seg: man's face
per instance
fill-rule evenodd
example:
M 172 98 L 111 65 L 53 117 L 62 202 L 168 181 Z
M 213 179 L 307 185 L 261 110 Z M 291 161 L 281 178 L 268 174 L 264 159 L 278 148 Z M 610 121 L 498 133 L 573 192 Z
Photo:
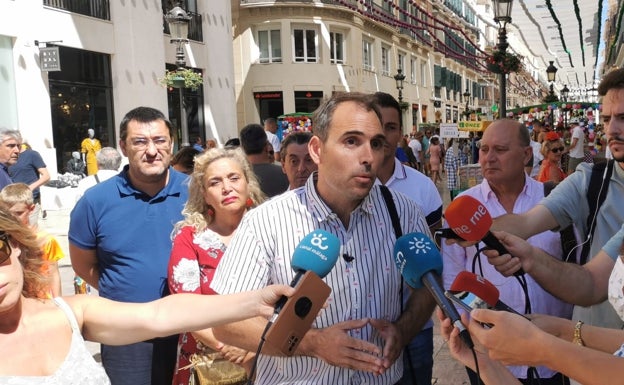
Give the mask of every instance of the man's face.
M 385 135 L 387 143 L 384 149 L 384 159 L 394 158 L 395 156 L 397 146 L 402 135 L 399 112 L 395 109 L 391 107 L 384 107 L 380 108 L 382 119 L 384 135 Z
M 530 158 L 532 151 L 530 146 L 523 147 L 520 143 L 518 130 L 512 127 L 504 122 L 498 121 L 489 126 L 483 135 L 479 152 L 479 162 L 483 176 L 492 186 L 501 186 L 524 180 L 524 166 Z
M 20 144 L 17 140 L 13 138 L 7 137 L 0 145 L 0 163 L 4 164 L 4 165 L 8 166 L 12 165 L 16 163 L 19 155 L 20 149 Z
M 307 143 L 302 144 L 292 143 L 286 148 L 285 157 L 282 161 L 282 170 L 287 176 L 289 183 L 291 189 L 297 188 L 303 186 L 311 173 L 317 170 L 317 166 L 310 156 Z
M 609 149 L 610 149 L 614 159 L 618 162 L 624 162 L 624 89 L 617 90 L 613 89 L 607 92 L 603 99 L 602 111 L 601 115 L 604 123 L 604 131 L 607 138 Z
M 318 179 L 317 188 L 321 197 L 327 201 L 347 203 L 359 202 L 368 194 L 375 181 L 377 172 L 383 159 L 385 139 L 381 124 L 375 112 L 366 110 L 354 102 L 342 102 L 335 110 L 327 139 L 324 144 L 316 135 L 312 137 L 309 148 L 312 158 L 318 166 Z
M 160 120 L 156 120 L 148 123 L 143 123 L 133 120 L 128 123 L 127 133 L 127 137 L 125 141 L 120 140 L 120 147 L 124 155 L 128 158 L 131 177 L 141 180 L 147 183 L 160 180 L 167 177 L 167 172 L 171 158 L 172 141 L 167 127 L 164 121 Z

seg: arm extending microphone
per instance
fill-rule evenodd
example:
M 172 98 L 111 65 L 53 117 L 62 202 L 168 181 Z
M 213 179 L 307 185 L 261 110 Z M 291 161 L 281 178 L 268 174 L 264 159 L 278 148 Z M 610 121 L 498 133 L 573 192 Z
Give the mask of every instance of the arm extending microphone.
M 304 334 L 309 330 L 314 319 L 322 307 L 331 292 L 330 287 L 322 280 L 333 268 L 339 256 L 340 242 L 336 236 L 323 230 L 317 229 L 305 236 L 297 246 L 293 254 L 291 266 L 297 272 L 290 285 L 296 289 L 294 294 L 290 297 L 283 297 L 276 303 L 274 313 L 267 326 L 265 341 L 276 349 L 287 355 L 293 355 Z
M 489 247 L 497 251 L 501 255 L 510 253 L 498 239 L 489 231 L 492 224 L 492 219 L 486 207 L 476 199 L 468 195 L 464 195 L 454 199 L 447 208 L 444 215 L 453 232 L 466 241 L 482 241 Z M 519 276 L 524 274 L 524 270 L 520 269 L 513 274 Z
M 438 305 L 447 317 L 451 319 L 452 324 L 460 330 L 460 336 L 466 345 L 472 349 L 474 345 L 471 339 L 469 332 L 461 322 L 461 318 L 455 307 L 445 295 L 440 283 L 440 275 L 442 271 L 442 259 L 438 250 L 434 243 L 424 234 L 420 233 L 410 233 L 399 238 L 395 244 L 394 251 L 394 256 L 395 262 L 406 283 L 413 288 L 416 289 L 426 286 Z
M 466 271 L 461 271 L 456 277 L 450 287 L 450 292 L 468 292 L 473 294 L 485 302 L 489 308 L 497 310 L 505 311 L 524 316 L 503 302 L 499 300 L 500 292 L 490 281 L 479 275 Z

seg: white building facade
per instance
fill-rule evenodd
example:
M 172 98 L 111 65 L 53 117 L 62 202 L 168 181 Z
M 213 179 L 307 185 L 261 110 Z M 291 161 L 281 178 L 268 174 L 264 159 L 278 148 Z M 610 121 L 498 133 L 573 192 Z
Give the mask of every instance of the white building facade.
M 179 95 L 177 90 L 165 88 L 160 82 L 167 68 L 175 68 L 175 46 L 166 32 L 163 15 L 173 5 L 170 1 L 146 2 L 96 0 L 0 0 L 0 96 L 0 125 L 19 129 L 32 147 L 43 155 L 53 176 L 56 171 L 63 172 L 64 165 L 73 150 L 77 152 L 88 128 L 94 128 L 103 146 L 117 147 L 120 121 L 126 112 L 138 106 L 147 106 L 159 109 L 178 127 L 180 122 Z M 215 138 L 221 143 L 236 135 L 233 59 L 231 39 L 231 8 L 229 0 L 189 1 L 181 5 L 191 11 L 190 43 L 185 44 L 186 65 L 204 73 L 204 86 L 196 92 L 185 90 L 185 103 L 190 137 Z M 42 70 L 41 51 L 43 47 L 59 47 L 60 71 L 48 72 Z M 178 147 L 180 134 L 178 129 L 176 140 Z

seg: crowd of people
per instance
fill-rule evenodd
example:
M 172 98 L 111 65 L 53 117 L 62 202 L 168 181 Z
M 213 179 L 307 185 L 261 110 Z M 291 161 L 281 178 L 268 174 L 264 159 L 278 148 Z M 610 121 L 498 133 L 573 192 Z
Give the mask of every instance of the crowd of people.
M 459 167 L 471 161 L 479 165 L 484 181 L 458 194 L 477 199 L 494 219 L 492 233 L 509 252 L 483 247 L 483 243 L 449 239 L 440 243 L 443 286 L 449 289 L 461 271 L 473 271 L 493 283 L 500 293 L 499 299 L 520 314 L 480 309 L 461 315 L 476 345 L 472 353 L 444 313 L 438 311 L 442 335 L 448 342 L 452 356 L 466 366 L 471 384 L 570 384 L 570 380 L 585 384 L 617 383 L 624 349 L 624 217 L 618 203 L 624 184 L 624 70 L 616 70 L 606 75 L 597 90 L 603 97 L 604 140 L 613 159 L 601 166 L 578 158 L 589 138 L 581 125 L 573 125 L 568 139 L 535 121 L 531 129 L 513 119 L 495 120 L 483 133 L 470 138 L 445 140 L 429 128 L 404 136 L 399 102 L 389 94 L 335 93 L 313 113 L 313 132 L 294 132 L 279 141 L 275 118 L 243 126 L 239 137 L 223 145 L 199 139 L 174 153 L 174 128 L 160 110 L 142 106 L 127 112 L 120 125 L 119 150 L 101 146 L 91 131 L 83 144 L 87 174 L 70 217 L 68 240 L 72 267 L 99 295 L 63 296 L 57 262 L 64 256 L 55 238 L 37 228 L 39 188 L 51 178 L 40 156 L 24 144 L 19 131 L 0 129 L 0 286 L 0 343 L 12 357 L 0 364 L 0 382 L 27 383 L 36 377 L 51 383 L 136 384 L 186 385 L 194 381 L 193 356 L 206 353 L 232 363 L 242 376 L 238 383 L 275 384 L 431 384 L 433 363 L 433 312 L 436 302 L 428 289 L 407 286 L 395 266 L 394 245 L 400 235 L 417 232 L 432 238 L 446 224 L 438 184 L 445 172 L 448 184 L 455 183 Z M 293 257 L 301 239 L 320 228 L 340 240 L 339 259 L 324 278 L 332 293 L 291 357 L 267 344 L 258 352 L 276 301 L 295 292 L 289 285 L 299 275 Z M 101 367 L 89 356 L 82 340 L 101 342 Z M 561 228 L 573 227 L 574 247 L 567 248 Z M 119 171 L 122 154 L 129 162 Z M 33 349 L 45 337 L 46 347 Z

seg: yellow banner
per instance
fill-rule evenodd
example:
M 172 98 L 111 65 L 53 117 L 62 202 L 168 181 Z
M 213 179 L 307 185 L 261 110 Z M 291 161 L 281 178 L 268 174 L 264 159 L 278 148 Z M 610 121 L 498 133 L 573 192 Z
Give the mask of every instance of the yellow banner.
M 492 121 L 461 121 L 459 122 L 458 123 L 458 130 L 463 131 L 484 131 L 491 122 Z

